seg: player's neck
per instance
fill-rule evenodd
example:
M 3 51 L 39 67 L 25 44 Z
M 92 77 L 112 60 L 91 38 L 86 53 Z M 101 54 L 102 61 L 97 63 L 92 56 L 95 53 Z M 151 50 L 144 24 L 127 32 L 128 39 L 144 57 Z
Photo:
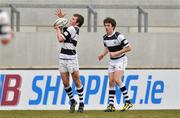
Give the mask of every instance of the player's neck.
M 107 32 L 107 36 L 109 36 L 113 35 L 115 31 L 114 30 L 110 32 Z

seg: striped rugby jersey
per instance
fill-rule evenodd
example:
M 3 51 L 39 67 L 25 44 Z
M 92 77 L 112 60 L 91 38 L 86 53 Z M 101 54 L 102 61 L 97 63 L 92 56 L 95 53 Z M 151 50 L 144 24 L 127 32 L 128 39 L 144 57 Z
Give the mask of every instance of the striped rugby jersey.
M 79 35 L 79 27 L 77 26 L 70 26 L 68 27 L 63 29 L 63 34 L 62 34 L 64 38 L 64 42 L 61 49 L 59 56 L 59 59 L 71 60 L 72 59 L 77 59 L 76 48 L 77 42 Z
M 120 50 L 123 49 L 123 48 L 128 46 L 130 44 L 128 42 L 123 35 L 118 32 L 116 32 L 114 31 L 112 35 L 108 36 L 107 35 L 106 33 L 103 37 L 104 45 L 104 46 L 108 48 L 109 52 L 115 52 Z M 124 54 L 118 56 L 110 59 L 114 60 L 117 59 L 118 59 L 126 55 Z

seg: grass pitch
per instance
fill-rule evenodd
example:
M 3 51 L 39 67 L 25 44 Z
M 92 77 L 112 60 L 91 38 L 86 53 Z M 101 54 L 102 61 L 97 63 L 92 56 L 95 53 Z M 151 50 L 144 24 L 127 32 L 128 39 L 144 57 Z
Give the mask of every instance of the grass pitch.
M 69 111 L 55 110 L 33 110 L 15 110 L 3 111 L 4 110 L 0 111 L 0 118 L 180 118 L 180 110 L 132 110 L 124 112 L 117 111 L 109 113 L 108 112 L 100 111 L 94 111 L 90 110 L 86 111 L 83 113 L 76 113 L 78 112 L 73 113 L 69 113 Z

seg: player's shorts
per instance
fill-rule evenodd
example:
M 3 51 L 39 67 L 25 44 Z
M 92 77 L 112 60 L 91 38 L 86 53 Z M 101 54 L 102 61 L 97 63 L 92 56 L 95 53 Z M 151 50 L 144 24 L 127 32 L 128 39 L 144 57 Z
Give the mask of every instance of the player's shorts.
M 118 70 L 125 71 L 125 70 L 127 66 L 128 60 L 126 56 L 125 56 L 123 57 L 122 57 L 118 59 L 114 60 L 110 60 L 108 66 L 108 73 L 110 73 L 114 72 Z
M 73 73 L 75 71 L 79 71 L 79 67 L 78 60 L 76 59 L 69 60 L 59 59 L 59 68 L 60 72 L 66 72 Z

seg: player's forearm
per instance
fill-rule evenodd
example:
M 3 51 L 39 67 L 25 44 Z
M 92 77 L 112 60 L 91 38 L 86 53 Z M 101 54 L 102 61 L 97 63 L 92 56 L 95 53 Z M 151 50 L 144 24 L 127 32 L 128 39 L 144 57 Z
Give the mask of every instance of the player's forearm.
M 109 49 L 105 48 L 102 54 L 103 56 L 107 55 L 109 51 L 107 50 Z
M 108 52 L 108 49 L 106 47 L 103 52 L 104 53 L 101 53 L 98 57 L 99 61 L 101 61 Z
M 56 31 L 56 35 L 59 42 L 63 42 L 64 41 L 64 37 L 62 36 L 60 28 L 57 28 Z
M 131 51 L 132 49 L 131 45 L 128 46 L 119 51 L 117 51 L 116 56 L 118 55 L 122 55 L 123 54 Z

